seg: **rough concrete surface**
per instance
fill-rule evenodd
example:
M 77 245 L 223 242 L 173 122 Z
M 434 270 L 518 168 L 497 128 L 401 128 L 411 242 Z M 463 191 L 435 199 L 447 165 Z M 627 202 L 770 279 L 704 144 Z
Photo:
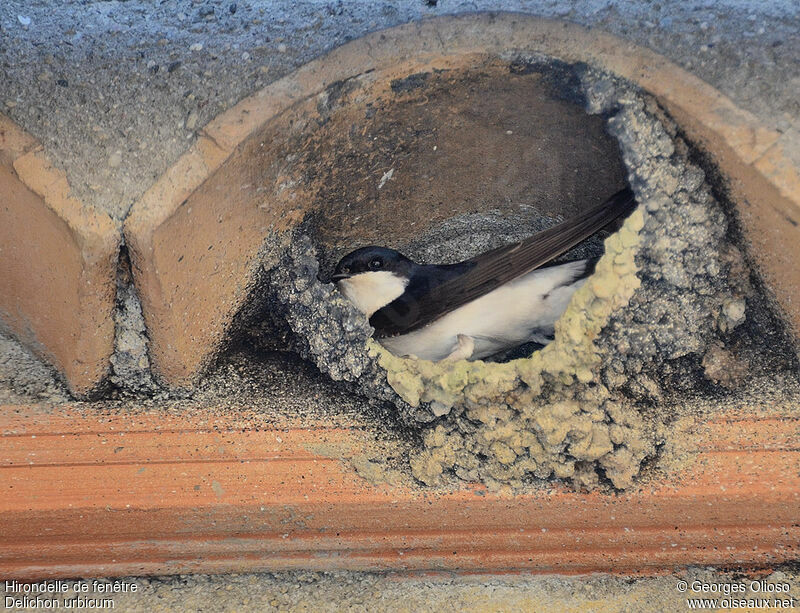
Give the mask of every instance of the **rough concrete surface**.
M 330 48 L 374 30 L 429 16 L 480 10 L 514 10 L 594 26 L 656 50 L 712 84 L 770 126 L 786 131 L 799 120 L 800 50 L 798 5 L 788 0 L 761 3 L 732 0 L 657 3 L 592 0 L 587 2 L 458 0 L 389 2 L 353 1 L 316 2 L 207 0 L 172 0 L 155 4 L 141 1 L 109 2 L 8 0 L 0 5 L 0 109 L 43 142 L 51 158 L 63 167 L 77 197 L 121 220 L 133 202 L 186 149 L 201 126 L 242 98 Z
M 446 610 L 486 613 L 519 611 L 532 613 L 585 611 L 595 613 L 648 613 L 660 611 L 681 612 L 691 610 L 686 600 L 690 598 L 718 599 L 718 610 L 768 610 L 755 599 L 795 599 L 795 608 L 800 602 L 800 575 L 797 570 L 787 569 L 761 575 L 716 571 L 694 567 L 674 576 L 633 579 L 607 575 L 565 577 L 527 576 L 392 575 L 373 573 L 326 573 L 296 572 L 216 576 L 199 575 L 141 579 L 109 579 L 105 587 L 126 586 L 128 591 L 115 593 L 94 591 L 92 580 L 77 582 L 90 588 L 83 598 L 111 598 L 115 610 L 127 612 L 200 611 L 211 613 L 227 611 L 331 612 L 337 611 L 366 612 L 435 612 Z M 722 590 L 727 590 L 729 597 L 757 604 L 753 608 L 724 607 L 720 601 L 726 597 Z M 686 592 L 679 591 L 680 582 L 686 582 Z M 134 583 L 137 589 L 135 593 L 129 590 Z M 69 581 L 70 594 L 75 594 Z M 770 589 L 787 591 L 765 592 Z

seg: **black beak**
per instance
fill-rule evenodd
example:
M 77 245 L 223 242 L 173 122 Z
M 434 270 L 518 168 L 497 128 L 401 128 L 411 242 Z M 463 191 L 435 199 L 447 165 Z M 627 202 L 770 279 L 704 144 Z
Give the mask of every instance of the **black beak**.
M 331 281 L 335 282 L 341 280 L 350 278 L 351 274 L 339 273 L 338 273 L 331 276 Z

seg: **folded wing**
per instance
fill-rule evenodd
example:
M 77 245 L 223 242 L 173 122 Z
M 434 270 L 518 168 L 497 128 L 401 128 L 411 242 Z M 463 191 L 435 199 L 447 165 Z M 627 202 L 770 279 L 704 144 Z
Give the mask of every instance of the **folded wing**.
M 630 187 L 617 193 L 602 204 L 580 215 L 522 241 L 498 248 L 451 267 L 453 273 L 427 277 L 423 280 L 412 279 L 404 295 L 374 313 L 370 319 L 376 337 L 394 336 L 411 332 L 521 276 L 553 260 L 621 216 L 632 211 L 636 204 Z

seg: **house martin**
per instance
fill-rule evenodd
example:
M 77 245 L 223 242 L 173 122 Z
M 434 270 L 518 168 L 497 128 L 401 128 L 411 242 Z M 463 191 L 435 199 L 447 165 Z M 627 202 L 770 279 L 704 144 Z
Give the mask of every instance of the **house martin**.
M 339 261 L 331 278 L 346 298 L 367 317 L 377 340 L 395 355 L 435 361 L 485 358 L 528 342 L 547 343 L 553 339 L 555 322 L 565 310 L 572 295 L 592 273 L 598 258 L 553 262 L 562 254 L 632 210 L 636 205 L 632 191 L 627 187 L 597 207 L 524 240 L 495 249 L 458 263 L 446 265 L 420 265 L 396 250 L 369 245 L 347 254 Z

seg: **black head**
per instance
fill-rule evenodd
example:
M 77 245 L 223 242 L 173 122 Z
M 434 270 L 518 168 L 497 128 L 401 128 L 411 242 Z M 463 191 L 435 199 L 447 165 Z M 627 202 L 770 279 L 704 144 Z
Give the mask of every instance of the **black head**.
M 331 278 L 334 282 L 365 272 L 376 272 L 383 271 L 392 272 L 408 278 L 415 263 L 411 260 L 395 250 L 376 246 L 368 246 L 356 250 L 346 255 L 339 261 Z

